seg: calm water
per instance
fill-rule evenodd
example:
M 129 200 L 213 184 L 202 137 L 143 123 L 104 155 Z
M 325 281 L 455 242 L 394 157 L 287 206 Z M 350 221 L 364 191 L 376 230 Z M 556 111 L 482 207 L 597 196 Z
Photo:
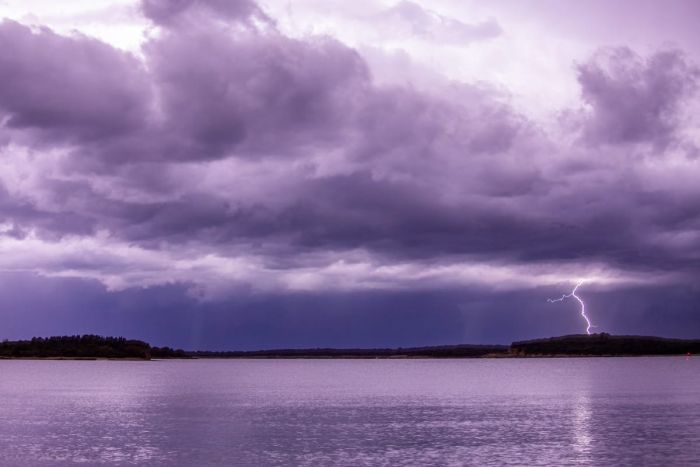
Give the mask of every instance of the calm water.
M 0 464 L 5 465 L 184 465 L 350 465 L 700 465 L 700 358 L 641 358 L 489 360 L 242 360 L 126 362 L 95 361 L 0 361 Z

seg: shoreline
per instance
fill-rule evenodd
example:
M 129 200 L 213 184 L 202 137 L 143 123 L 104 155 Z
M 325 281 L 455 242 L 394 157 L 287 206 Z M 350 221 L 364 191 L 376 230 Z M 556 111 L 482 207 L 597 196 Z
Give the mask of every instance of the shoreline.
M 0 356 L 0 361 L 5 360 L 31 360 L 54 361 L 70 360 L 71 361 L 150 361 L 154 359 L 136 358 L 122 358 L 116 357 L 112 358 L 108 357 L 16 357 Z
M 212 357 L 166 358 L 153 358 L 149 359 L 131 358 L 76 357 L 0 357 L 0 361 L 112 361 L 145 362 L 173 361 L 178 360 L 183 361 L 232 360 L 496 360 L 503 359 L 507 360 L 520 359 L 568 359 L 595 358 L 642 358 L 657 357 L 690 358 L 696 356 L 695 354 L 631 354 L 589 355 L 585 354 L 579 355 L 568 355 L 562 354 L 554 355 L 542 354 L 540 355 L 501 355 L 474 357 L 443 357 L 421 356 L 317 356 L 310 355 L 306 356 L 285 356 L 281 355 L 269 356 Z
M 700 339 L 679 339 L 650 336 L 630 336 L 601 333 L 589 335 L 570 335 L 514 342 L 509 345 L 460 344 L 431 346 L 383 348 L 277 348 L 257 350 L 188 350 L 153 346 L 141 340 L 128 340 L 122 337 L 105 337 L 94 335 L 72 336 L 58 336 L 20 341 L 4 341 L 0 343 L 0 360 L 61 360 L 88 361 L 97 360 L 138 361 L 180 359 L 336 359 L 459 359 L 570 358 L 650 357 L 654 356 L 687 357 L 700 354 Z
M 503 356 L 459 357 L 404 356 L 396 357 L 387 357 L 383 356 L 369 357 L 357 357 L 353 356 L 343 357 L 301 356 L 275 356 L 257 357 L 253 356 L 235 357 L 207 357 L 203 358 L 199 357 L 176 359 L 161 358 L 152 360 L 166 361 L 169 360 L 296 360 L 391 360 L 466 360 L 531 359 L 596 358 L 633 358 L 656 357 L 681 357 L 688 358 L 696 355 L 676 354 L 650 354 L 590 355 L 544 355 Z

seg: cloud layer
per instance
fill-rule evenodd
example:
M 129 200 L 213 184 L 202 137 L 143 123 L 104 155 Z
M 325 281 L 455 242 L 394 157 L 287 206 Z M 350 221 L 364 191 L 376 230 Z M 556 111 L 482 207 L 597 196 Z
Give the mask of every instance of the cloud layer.
M 700 189 L 696 183 L 698 135 L 691 116 L 697 109 L 698 68 L 681 50 L 664 48 L 641 55 L 627 47 L 605 48 L 575 66 L 582 99 L 577 107 L 561 109 L 552 127 L 513 105 L 506 89 L 483 82 L 440 81 L 432 89 L 378 82 L 360 52 L 329 36 L 288 37 L 262 8 L 250 1 L 142 1 L 140 12 L 153 23 L 138 57 L 82 34 L 62 35 L 44 27 L 31 27 L 9 20 L 0 23 L 0 154 L 1 269 L 98 280 L 113 291 L 173 284 L 184 287 L 192 297 L 219 300 L 244 291 L 255 293 L 439 290 L 532 290 L 583 277 L 600 287 L 694 283 L 700 271 Z M 463 43 L 496 38 L 503 32 L 496 22 L 470 25 L 405 1 L 384 12 L 391 22 L 438 43 Z

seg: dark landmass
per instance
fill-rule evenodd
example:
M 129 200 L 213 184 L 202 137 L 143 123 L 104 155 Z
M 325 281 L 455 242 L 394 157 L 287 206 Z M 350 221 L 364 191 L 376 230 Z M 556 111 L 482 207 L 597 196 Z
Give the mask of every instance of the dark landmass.
M 124 338 L 106 337 L 91 335 L 77 336 L 60 336 L 45 338 L 35 337 L 30 340 L 18 341 L 6 341 L 0 342 L 0 358 L 56 358 L 79 359 L 100 359 L 105 358 L 128 359 L 140 359 L 147 360 L 151 358 L 151 347 L 147 343 L 137 340 L 128 340 Z
M 286 349 L 251 351 L 188 351 L 166 347 L 153 347 L 143 341 L 91 335 L 76 336 L 36 337 L 30 340 L 16 341 L 4 341 L 0 343 L 0 358 L 95 359 L 133 359 L 206 358 L 409 358 L 413 357 L 434 358 L 475 358 L 497 353 L 504 354 L 510 349 L 506 345 L 459 345 L 427 347 L 385 349 Z
M 156 359 L 177 358 L 194 358 L 193 354 L 197 352 L 190 352 L 180 349 L 173 349 L 169 347 L 151 347 L 151 357 Z
M 356 349 L 337 349 L 331 348 L 309 349 L 280 349 L 272 350 L 215 352 L 206 351 L 188 352 L 191 356 L 199 358 L 470 358 L 483 357 L 490 354 L 504 354 L 509 351 L 509 347 L 504 345 L 451 345 L 445 346 L 402 348 Z
M 516 342 L 509 346 L 501 345 L 462 345 L 427 347 L 386 349 L 291 349 L 252 351 L 214 352 L 186 352 L 190 356 L 198 358 L 431 358 L 526 357 L 589 356 L 630 356 L 653 355 L 683 355 L 700 353 L 700 340 L 690 340 L 643 336 L 615 336 L 604 333 L 589 335 L 572 335 Z
M 404 348 L 354 349 L 317 348 L 313 349 L 287 349 L 244 351 L 188 351 L 166 347 L 153 347 L 143 341 L 91 335 L 50 337 L 19 341 L 4 341 L 0 343 L 0 358 L 92 359 L 137 359 L 141 360 L 183 358 L 471 358 L 494 357 L 516 358 L 522 357 L 625 356 L 656 355 L 683 355 L 700 353 L 700 340 L 690 340 L 643 336 L 617 336 L 601 333 L 590 335 L 573 335 L 515 342 L 510 345 L 458 345 Z
M 516 342 L 512 343 L 510 351 L 514 356 L 531 356 L 535 355 L 550 356 L 612 356 L 657 355 L 676 355 L 700 353 L 700 340 L 692 340 L 665 338 L 649 336 L 617 336 L 604 333 L 589 335 L 572 335 Z

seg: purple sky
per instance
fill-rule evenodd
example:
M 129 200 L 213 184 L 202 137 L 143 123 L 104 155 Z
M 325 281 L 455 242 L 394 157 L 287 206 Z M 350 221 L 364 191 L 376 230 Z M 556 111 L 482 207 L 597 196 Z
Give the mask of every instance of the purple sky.
M 158 345 L 219 349 L 309 346 L 379 346 L 506 342 L 516 339 L 584 332 L 575 302 L 546 303 L 585 279 L 579 292 L 598 331 L 700 338 L 700 34 L 695 25 L 700 9 L 696 1 L 437 1 L 423 2 L 312 0 L 279 1 L 221 0 L 66 1 L 0 0 L 0 121 L 0 338 L 55 334 L 96 333 L 142 338 Z

